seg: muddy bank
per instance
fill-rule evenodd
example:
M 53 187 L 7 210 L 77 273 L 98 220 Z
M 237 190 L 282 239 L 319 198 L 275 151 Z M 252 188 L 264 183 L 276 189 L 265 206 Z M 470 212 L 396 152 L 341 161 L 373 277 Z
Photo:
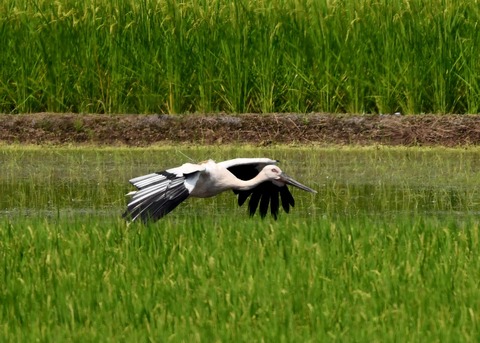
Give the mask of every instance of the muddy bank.
M 408 116 L 386 115 L 275 114 L 209 115 L 91 115 L 39 113 L 18 115 L 0 115 L 0 143 L 50 144 L 84 144 L 146 146 L 154 144 L 171 143 L 215 144 L 226 143 L 247 143 L 265 145 L 280 143 L 359 145 L 370 145 L 374 144 L 416 146 L 459 146 L 480 144 L 480 115 L 428 115 Z

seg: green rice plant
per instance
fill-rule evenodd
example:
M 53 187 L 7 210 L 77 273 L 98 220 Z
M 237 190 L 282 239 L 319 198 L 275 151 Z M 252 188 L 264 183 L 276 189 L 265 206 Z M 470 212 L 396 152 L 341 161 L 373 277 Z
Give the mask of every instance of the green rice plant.
M 0 43 L 3 48 L 0 54 L 0 112 L 15 113 L 39 111 L 117 113 L 254 112 L 311 112 L 394 113 L 477 113 L 479 93 L 479 37 L 477 33 L 480 11 L 476 2 L 464 0 L 363 1 L 308 1 L 304 0 L 270 1 L 233 0 L 227 1 L 159 1 L 151 0 L 83 1 L 7 0 L 0 4 Z
M 478 336 L 480 261 L 478 257 L 480 195 L 476 186 L 479 182 L 478 149 L 267 147 L 229 146 L 219 147 L 153 147 L 146 149 L 75 147 L 42 147 L 4 146 L 0 148 L 0 262 L 0 338 L 4 341 L 258 341 L 284 341 L 397 342 L 475 341 Z M 220 160 L 241 156 L 268 156 L 282 160 L 281 168 L 318 191 L 317 195 L 295 192 L 296 204 L 289 215 L 281 214 L 278 220 L 249 218 L 244 208 L 237 208 L 234 196 L 229 192 L 212 199 L 190 199 L 156 224 L 125 223 L 120 216 L 126 201 L 124 194 L 131 189 L 127 180 L 131 177 L 178 165 L 187 156 L 197 161 L 210 157 Z
M 20 218 L 2 222 L 1 236 L 3 268 L 2 277 L 2 337 L 11 340 L 157 340 L 276 340 L 397 341 L 407 336 L 410 341 L 470 341 L 479 334 L 475 324 L 478 319 L 478 260 L 475 252 L 478 247 L 478 222 L 471 217 L 459 223 L 454 217 L 441 219 L 401 216 L 381 220 L 362 215 L 310 220 L 283 218 L 277 223 L 242 221 L 234 224 L 228 216 L 167 218 L 159 225 L 144 227 L 127 227 L 116 218 L 79 215 L 50 220 Z

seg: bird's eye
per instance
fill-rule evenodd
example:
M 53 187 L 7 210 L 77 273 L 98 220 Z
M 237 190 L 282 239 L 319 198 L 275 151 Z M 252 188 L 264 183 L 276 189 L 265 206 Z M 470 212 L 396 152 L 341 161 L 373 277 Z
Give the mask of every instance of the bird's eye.
M 275 173 L 279 173 L 278 169 L 274 168 L 272 168 L 272 172 Z

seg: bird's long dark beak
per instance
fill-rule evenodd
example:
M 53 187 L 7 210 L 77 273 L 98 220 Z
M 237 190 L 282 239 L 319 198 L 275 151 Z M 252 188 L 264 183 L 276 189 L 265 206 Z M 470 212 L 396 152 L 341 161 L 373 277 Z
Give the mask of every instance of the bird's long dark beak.
M 295 180 L 289 176 L 284 173 L 283 172 L 280 176 L 280 180 L 286 183 L 287 184 L 294 186 L 305 191 L 313 193 L 317 193 L 318 192 L 306 186 Z

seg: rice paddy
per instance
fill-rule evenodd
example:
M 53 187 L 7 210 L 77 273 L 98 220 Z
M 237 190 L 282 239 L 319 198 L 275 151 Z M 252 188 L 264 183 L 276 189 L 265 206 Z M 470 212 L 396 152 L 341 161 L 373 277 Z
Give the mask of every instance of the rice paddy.
M 36 341 L 214 342 L 227 341 L 303 342 L 310 341 L 366 342 L 469 342 L 478 340 L 480 304 L 479 214 L 480 206 L 478 149 L 272 147 L 261 148 L 238 146 L 186 148 L 160 147 L 147 149 L 1 146 L 0 151 L 0 281 L 0 340 L 13 342 Z M 280 159 L 283 170 L 320 193 L 315 195 L 293 190 L 297 203 L 291 214 L 281 214 L 278 221 L 248 217 L 246 208 L 237 208 L 234 195 L 229 192 L 212 199 L 190 199 L 158 223 L 127 225 L 120 217 L 126 202 L 124 194 L 131 190 L 127 180 L 135 176 L 187 162 L 185 155 L 197 160 L 264 156 Z
M 320 1 L 298 0 L 201 0 L 166 1 L 148 0 L 88 0 L 84 1 L 5 0 L 0 3 L 0 69 L 0 113 L 51 112 L 98 113 L 207 113 L 216 112 L 243 113 L 294 112 L 395 113 L 478 113 L 480 109 L 480 38 L 478 34 L 480 7 L 477 0 L 324 0 Z

